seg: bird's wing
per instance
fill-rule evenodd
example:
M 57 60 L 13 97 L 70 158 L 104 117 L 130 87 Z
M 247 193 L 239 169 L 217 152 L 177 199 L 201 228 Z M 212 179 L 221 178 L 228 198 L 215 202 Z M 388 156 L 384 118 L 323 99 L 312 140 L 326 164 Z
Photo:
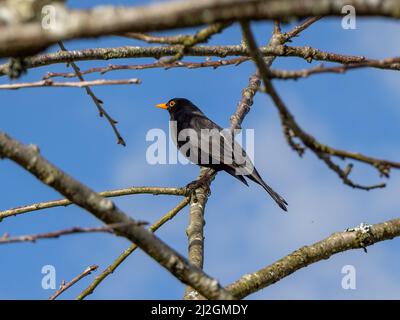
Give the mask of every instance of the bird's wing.
M 199 164 L 204 163 L 204 160 L 209 161 L 210 164 L 223 164 L 230 169 L 235 171 L 238 175 L 248 175 L 252 173 L 254 169 L 254 166 L 250 159 L 239 143 L 234 138 L 230 130 L 228 129 L 223 129 L 211 120 L 204 116 L 196 116 L 191 119 L 190 127 L 194 129 L 199 136 L 198 145 L 201 151 L 200 158 Z

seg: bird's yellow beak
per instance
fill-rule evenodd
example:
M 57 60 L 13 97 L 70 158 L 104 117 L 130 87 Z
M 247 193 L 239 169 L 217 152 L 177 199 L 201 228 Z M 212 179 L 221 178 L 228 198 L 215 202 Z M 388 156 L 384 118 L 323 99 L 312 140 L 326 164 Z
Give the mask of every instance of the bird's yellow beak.
M 162 104 L 157 104 L 156 107 L 163 109 L 167 109 L 168 108 L 166 103 L 160 103 Z

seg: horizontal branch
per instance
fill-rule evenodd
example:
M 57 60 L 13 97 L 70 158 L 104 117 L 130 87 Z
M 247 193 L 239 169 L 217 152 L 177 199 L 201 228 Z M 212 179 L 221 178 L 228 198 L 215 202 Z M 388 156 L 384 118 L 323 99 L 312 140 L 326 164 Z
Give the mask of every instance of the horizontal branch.
M 182 282 L 193 287 L 204 296 L 210 299 L 232 299 L 232 296 L 223 289 L 217 281 L 206 274 L 201 270 L 189 263 L 186 258 L 181 255 L 158 238 L 136 221 L 117 207 L 113 202 L 101 196 L 53 165 L 41 156 L 37 147 L 33 145 L 26 146 L 11 138 L 4 133 L 0 133 L 0 157 L 10 159 L 32 174 L 41 181 L 54 189 L 76 204 L 85 209 L 97 218 L 101 220 L 106 224 L 122 223 L 124 226 L 114 228 L 115 234 L 122 236 L 137 244 L 141 249 Z
M 135 84 L 140 84 L 141 80 L 135 78 L 131 79 L 107 80 L 101 79 L 88 81 L 66 82 L 55 82 L 50 79 L 47 79 L 35 82 L 21 83 L 4 84 L 0 84 L 0 89 L 11 89 L 13 90 L 25 88 L 51 87 L 67 87 L 80 88 L 90 86 L 114 85 Z
M 378 242 L 392 239 L 396 237 L 400 236 L 400 219 L 395 219 L 385 222 L 372 225 L 367 225 L 363 224 L 358 227 L 341 232 L 335 233 L 323 240 L 309 246 L 306 246 L 299 249 L 270 265 L 256 272 L 242 276 L 239 280 L 226 287 L 229 292 L 239 300 L 286 277 L 298 270 L 318 261 L 329 259 L 332 255 L 349 250 L 354 249 L 365 248 Z
M 184 196 L 188 196 L 188 191 L 186 188 L 164 187 L 130 187 L 128 188 L 119 189 L 104 191 L 97 194 L 103 197 L 116 197 L 137 194 L 167 195 Z M 67 199 L 59 199 L 61 200 L 56 200 L 36 203 L 24 206 L 14 208 L 2 211 L 0 211 L 0 221 L 5 218 L 25 213 L 27 212 L 36 211 L 49 208 L 72 205 L 72 202 Z
M 305 78 L 313 75 L 325 73 L 344 73 L 349 70 L 352 70 L 364 68 L 375 68 L 389 70 L 393 70 L 400 71 L 400 57 L 394 57 L 392 58 L 387 58 L 379 60 L 371 59 L 366 59 L 362 62 L 349 64 L 345 64 L 337 66 L 325 66 L 322 64 L 318 65 L 315 67 L 306 69 L 298 70 L 287 70 L 271 69 L 271 77 L 278 79 L 291 79 L 296 80 L 300 78 Z
M 216 23 L 208 26 L 198 31 L 193 35 L 184 35 L 162 36 L 157 36 L 140 33 L 136 33 L 132 32 L 122 34 L 121 36 L 143 41 L 150 43 L 167 44 L 172 45 L 183 45 L 189 47 L 202 42 L 207 42 L 210 37 L 215 34 L 220 32 L 231 24 L 227 23 L 224 24 L 220 23 Z
M 99 73 L 104 74 L 111 71 L 126 70 L 140 70 L 158 68 L 162 68 L 166 70 L 174 68 L 185 68 L 189 69 L 206 68 L 211 68 L 216 69 L 223 66 L 227 66 L 232 65 L 237 66 L 243 62 L 251 60 L 247 57 L 238 57 L 240 58 L 226 59 L 220 59 L 215 61 L 193 62 L 176 61 L 168 64 L 158 61 L 153 63 L 132 65 L 120 65 L 110 64 L 105 67 L 96 67 L 81 71 L 81 74 L 86 75 L 84 74 Z M 55 77 L 72 78 L 76 77 L 76 74 L 71 72 L 49 72 L 42 78 L 45 79 L 53 78 Z
M 81 227 L 75 227 L 67 229 L 56 231 L 44 233 L 18 236 L 12 237 L 7 233 L 0 237 L 0 244 L 7 244 L 21 242 L 35 242 L 41 239 L 53 239 L 58 238 L 61 236 L 74 234 L 89 233 L 99 233 L 103 232 L 109 233 L 113 233 L 113 225 L 105 225 L 107 226 L 93 227 L 89 227 L 85 228 Z
M 400 70 L 400 57 L 392 57 L 379 60 L 371 59 L 366 59 L 362 62 L 348 64 L 344 64 L 332 66 L 325 66 L 324 64 L 320 64 L 314 67 L 297 70 L 270 69 L 270 74 L 271 78 L 276 79 L 288 80 L 289 79 L 296 80 L 302 78 L 306 78 L 312 75 L 327 73 L 332 73 L 341 74 L 351 70 L 366 68 L 374 68 L 386 70 Z M 153 63 L 132 65 L 120 65 L 110 64 L 105 67 L 96 67 L 81 71 L 82 75 L 96 73 L 104 74 L 112 71 L 125 70 L 140 70 L 158 68 L 162 68 L 166 70 L 174 68 L 185 68 L 189 69 L 206 68 L 211 68 L 215 69 L 226 66 L 237 66 L 252 59 L 249 57 L 237 57 L 239 58 L 225 59 L 221 59 L 213 61 L 195 62 L 191 62 L 179 61 L 167 64 L 158 61 Z M 71 78 L 76 77 L 76 74 L 72 72 L 48 72 L 42 79 L 47 79 L 56 77 Z
M 286 20 L 318 15 L 330 15 L 341 16 L 343 5 L 354 5 L 358 16 L 382 16 L 396 18 L 400 17 L 400 5 L 399 1 L 335 0 L 326 1 L 314 0 L 305 0 L 300 3 L 290 0 L 208 0 L 194 1 L 179 1 L 155 4 L 139 7 L 123 7 L 101 6 L 86 10 L 68 10 L 61 6 L 53 6 L 56 11 L 56 21 L 44 29 L 41 21 L 19 24 L 12 24 L 3 28 L 0 37 L 0 57 L 25 55 L 42 50 L 58 41 L 124 33 L 125 32 L 147 32 L 195 26 L 220 22 L 229 22 L 241 20 Z
M 190 35 L 183 35 L 163 36 L 159 36 L 133 32 L 126 32 L 128 33 L 118 34 L 116 35 L 137 40 L 143 41 L 149 43 L 165 44 L 170 45 L 177 45 L 182 44 L 188 39 L 192 36 Z
M 80 50 L 64 51 L 33 56 L 24 60 L 24 67 L 28 69 L 54 64 L 63 63 L 67 63 L 71 61 L 106 60 L 113 59 L 136 58 L 161 58 L 167 56 L 174 56 L 181 51 L 177 46 L 153 46 L 149 47 L 123 46 L 124 47 L 97 48 Z M 345 64 L 362 62 L 366 58 L 362 56 L 347 55 L 327 52 L 307 46 L 295 46 L 275 45 L 273 46 L 263 46 L 259 48 L 260 52 L 265 56 L 289 56 L 302 58 L 310 62 L 313 60 L 335 62 Z M 185 49 L 185 56 L 212 57 L 212 56 L 223 58 L 229 56 L 241 56 L 249 58 L 247 49 L 241 45 L 228 45 L 220 46 L 199 45 Z M 6 75 L 10 73 L 11 63 L 0 64 L 0 75 Z

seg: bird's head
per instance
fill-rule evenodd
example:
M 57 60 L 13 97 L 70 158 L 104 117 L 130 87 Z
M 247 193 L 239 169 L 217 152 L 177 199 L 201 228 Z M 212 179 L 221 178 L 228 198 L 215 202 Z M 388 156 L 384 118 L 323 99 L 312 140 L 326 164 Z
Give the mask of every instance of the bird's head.
M 156 107 L 163 109 L 166 109 L 171 115 L 181 113 L 187 113 L 194 112 L 199 110 L 192 102 L 187 99 L 183 98 L 174 98 L 172 99 L 171 99 L 166 103 L 157 104 Z

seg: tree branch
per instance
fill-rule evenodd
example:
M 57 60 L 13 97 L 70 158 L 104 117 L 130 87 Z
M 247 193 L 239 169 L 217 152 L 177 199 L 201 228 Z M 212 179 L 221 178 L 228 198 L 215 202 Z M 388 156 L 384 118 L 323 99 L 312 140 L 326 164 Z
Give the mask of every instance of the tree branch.
M 138 223 L 123 212 L 111 201 L 102 197 L 87 187 L 60 170 L 42 157 L 39 153 L 37 146 L 26 146 L 11 138 L 4 133 L 0 133 L 0 157 L 9 158 L 31 173 L 44 183 L 53 188 L 73 202 L 91 213 L 106 224 L 124 223 L 128 225 L 121 227 L 114 228 L 115 233 L 125 237 L 137 245 L 150 256 L 182 282 L 193 287 L 203 295 L 209 299 L 230 299 L 233 297 L 223 289 L 216 280 L 210 277 L 196 267 L 192 266 L 186 259 L 155 236 Z
M 299 249 L 270 265 L 256 272 L 242 276 L 240 279 L 225 288 L 239 300 L 266 287 L 288 276 L 298 270 L 318 261 L 329 259 L 332 255 L 349 250 L 354 249 L 365 248 L 378 242 L 392 239 L 396 237 L 400 236 L 400 219 L 395 219 L 386 222 L 372 225 L 368 225 L 362 224 L 358 227 L 341 232 L 335 233 L 323 240 L 309 246 L 305 246 Z
M 49 79 L 39 81 L 35 82 L 19 83 L 5 84 L 0 84 L 0 90 L 8 89 L 15 90 L 25 88 L 51 87 L 65 87 L 80 88 L 90 86 L 114 85 L 133 84 L 140 84 L 141 80 L 134 78 L 132 79 L 127 79 L 109 80 L 101 79 L 88 81 L 70 82 L 55 82 Z
M 260 80 L 257 74 L 253 74 L 249 79 L 249 84 L 242 92 L 242 97 L 240 101 L 234 114 L 230 117 L 231 129 L 233 130 L 237 129 L 241 129 L 241 125 L 243 120 L 249 111 L 253 103 L 253 99 L 260 87 Z
M 188 27 L 219 22 L 230 22 L 240 20 L 285 20 L 318 15 L 328 15 L 341 16 L 343 5 L 353 5 L 357 10 L 357 16 L 382 16 L 396 18 L 400 17 L 400 4 L 396 1 L 340 0 L 323 1 L 315 0 L 305 0 L 300 3 L 290 0 L 209 0 L 193 1 L 181 1 L 155 4 L 142 7 L 98 7 L 91 10 L 68 10 L 62 7 L 54 7 L 57 11 L 57 19 L 48 30 L 42 27 L 41 21 L 10 25 L 3 28 L 0 38 L 0 56 L 19 56 L 42 50 L 50 45 L 63 40 L 102 36 L 130 32 L 146 32 Z
M 223 30 L 231 25 L 231 23 L 216 23 L 208 26 L 198 31 L 195 35 L 187 37 L 181 44 L 177 46 L 178 52 L 173 56 L 169 58 L 162 62 L 168 65 L 179 60 L 183 58 L 187 50 L 197 44 L 206 42 L 214 35 L 223 31 Z
M 97 193 L 103 197 L 116 197 L 137 194 L 169 195 L 182 196 L 187 196 L 189 191 L 185 188 L 165 187 L 129 187 L 129 188 L 110 190 Z M 36 203 L 24 206 L 14 208 L 2 211 L 0 211 L 0 221 L 5 218 L 29 212 L 41 210 L 55 207 L 72 205 L 70 204 L 74 203 L 67 199 L 63 199 L 57 200 Z
M 92 272 L 96 270 L 97 270 L 98 266 L 97 265 L 93 265 L 88 267 L 83 271 L 83 272 L 71 280 L 70 282 L 66 283 L 63 281 L 60 287 L 48 300 L 54 300 L 60 295 L 72 286 L 83 278 L 87 276 Z
M 195 189 L 191 197 L 189 215 L 189 224 L 186 230 L 186 232 L 188 239 L 188 258 L 191 263 L 200 269 L 203 269 L 204 253 L 204 242 L 205 208 L 209 194 L 209 186 L 202 186 L 202 187 Z M 187 286 L 183 298 L 186 300 L 192 300 L 197 298 L 198 292 L 189 286 Z M 212 174 L 212 177 L 215 177 L 213 170 L 203 167 L 200 170 L 200 175 L 198 179 L 202 179 L 206 175 Z
M 114 59 L 137 58 L 159 58 L 167 56 L 175 56 L 180 50 L 175 46 L 154 46 L 148 47 L 124 46 L 122 47 L 98 48 L 68 51 L 63 51 L 33 56 L 24 60 L 26 69 L 61 63 L 68 63 L 72 61 L 105 60 Z M 363 62 L 366 58 L 362 56 L 347 55 L 327 52 L 307 46 L 294 46 L 276 45 L 274 46 L 263 46 L 259 48 L 260 52 L 265 56 L 300 57 L 310 62 L 313 60 L 335 62 L 345 64 Z M 248 61 L 248 52 L 245 46 L 239 45 L 209 46 L 210 45 L 198 45 L 187 49 L 184 56 L 209 57 L 218 57 L 223 58 L 227 56 L 244 56 Z M 11 63 L 0 64 L 0 75 L 6 75 L 10 73 Z
M 306 78 L 312 75 L 324 73 L 344 73 L 349 70 L 353 70 L 363 68 L 374 68 L 386 70 L 400 70 L 400 57 L 394 57 L 378 60 L 365 58 L 362 62 L 347 64 L 343 64 L 336 66 L 324 66 L 323 63 L 309 69 L 293 70 L 271 69 L 270 68 L 271 78 L 276 79 L 281 79 L 285 80 L 290 79 L 296 80 L 300 78 Z M 81 71 L 81 74 L 99 73 L 104 74 L 111 71 L 124 70 L 140 70 L 156 68 L 162 68 L 166 70 L 174 68 L 186 68 L 190 69 L 203 68 L 211 68 L 216 69 L 220 67 L 229 66 L 233 65 L 237 66 L 242 63 L 252 59 L 249 57 L 238 57 L 240 58 L 224 59 L 220 59 L 215 61 L 193 62 L 178 61 L 167 65 L 159 61 L 154 63 L 134 65 L 117 65 L 111 64 L 105 67 L 96 67 Z M 55 77 L 72 78 L 76 77 L 76 73 L 48 72 L 42 79 L 49 79 Z
M 363 68 L 375 68 L 389 70 L 393 70 L 400 71 L 400 57 L 394 57 L 392 58 L 387 58 L 379 60 L 371 59 L 366 59 L 362 62 L 353 64 L 347 64 L 336 66 L 325 66 L 322 64 L 316 66 L 312 68 L 299 70 L 287 70 L 271 69 L 271 77 L 277 79 L 284 79 L 282 80 L 291 79 L 296 80 L 300 78 L 306 78 L 312 75 L 320 74 L 325 73 L 344 73 L 349 70 L 353 70 Z
M 233 65 L 237 66 L 243 62 L 250 60 L 250 58 L 246 57 L 238 57 L 240 58 L 226 59 L 221 59 L 214 61 L 194 62 L 190 62 L 178 61 L 167 64 L 164 62 L 157 61 L 157 62 L 147 64 L 131 65 L 116 65 L 110 64 L 106 67 L 96 67 L 81 71 L 81 74 L 86 75 L 84 74 L 99 73 L 104 74 L 111 71 L 124 70 L 140 70 L 158 68 L 162 68 L 166 70 L 174 68 L 185 68 L 189 69 L 204 68 L 211 68 L 216 69 L 220 67 Z M 43 79 L 48 79 L 56 77 L 71 78 L 76 77 L 75 73 L 55 72 L 47 72 Z
M 185 35 L 163 36 L 158 36 L 132 32 L 121 34 L 121 36 L 138 40 L 144 41 L 148 43 L 153 43 L 173 45 L 183 45 L 189 47 L 202 42 L 207 42 L 210 37 L 215 34 L 220 33 L 224 29 L 230 25 L 230 23 L 216 23 L 208 26 L 198 31 L 197 31 L 195 35 Z
M 301 156 L 304 152 L 304 148 L 293 140 L 295 137 L 299 138 L 304 145 L 311 150 L 322 160 L 326 163 L 329 168 L 336 172 L 345 184 L 358 189 L 368 190 L 385 187 L 384 183 L 368 186 L 361 185 L 354 182 L 348 178 L 352 168 L 351 164 L 344 169 L 342 169 L 331 160 L 331 155 L 343 159 L 351 159 L 368 164 L 376 168 L 382 176 L 388 177 L 391 168 L 400 169 L 400 163 L 374 158 L 357 153 L 336 149 L 320 143 L 313 137 L 304 131 L 297 123 L 287 107 L 276 91 L 271 81 L 271 72 L 258 48 L 249 26 L 248 22 L 242 22 L 242 30 L 251 55 L 259 71 L 265 87 L 266 91 L 270 96 L 279 112 L 286 139 L 291 147 Z
M 95 104 L 98 110 L 100 117 L 105 117 L 109 123 L 113 130 L 117 138 L 117 143 L 126 146 L 126 144 L 123 138 L 116 127 L 117 121 L 112 118 L 104 108 L 103 105 L 103 101 L 97 98 L 97 97 L 89 86 L 84 86 L 86 92 L 91 98 Z M 76 75 L 82 83 L 85 81 L 80 71 L 80 69 L 74 61 L 71 60 L 67 62 L 72 66 L 72 67 Z M 67 51 L 63 43 L 59 42 L 58 44 L 63 53 Z
M 105 280 L 105 278 L 112 274 L 122 263 L 127 257 L 137 249 L 137 244 L 132 244 L 129 248 L 124 251 L 116 260 L 99 274 L 95 279 L 86 289 L 82 291 L 76 299 L 81 300 L 93 293 L 93 292 L 101 282 Z M 163 225 L 177 215 L 189 202 L 191 198 L 186 198 L 180 202 L 177 206 L 167 213 L 151 226 L 150 226 L 149 230 L 154 233 L 157 230 Z
M 75 227 L 67 229 L 52 232 L 36 234 L 31 235 L 27 235 L 12 237 L 7 233 L 0 237 L 0 244 L 7 244 L 21 242 L 35 242 L 41 239 L 54 239 L 64 235 L 68 235 L 80 233 L 97 233 L 102 232 L 113 233 L 113 225 L 105 225 L 107 226 L 93 227 L 86 228 L 80 227 Z

